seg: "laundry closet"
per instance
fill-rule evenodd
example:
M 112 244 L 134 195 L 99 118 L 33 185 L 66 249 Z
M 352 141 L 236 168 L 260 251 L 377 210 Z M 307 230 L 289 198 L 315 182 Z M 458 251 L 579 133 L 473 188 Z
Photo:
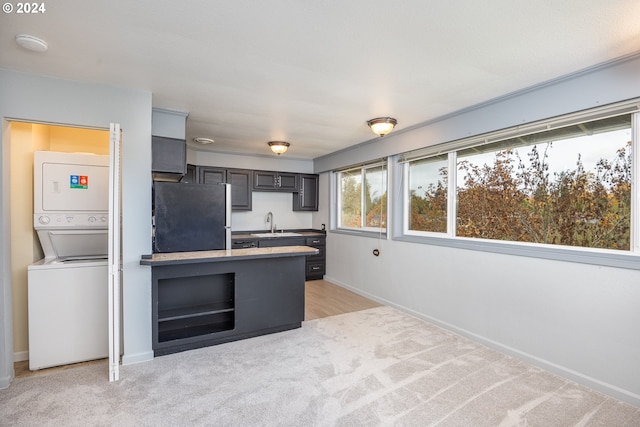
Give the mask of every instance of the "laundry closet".
M 108 356 L 107 287 L 107 262 L 102 256 L 107 224 L 100 225 L 104 218 L 100 210 L 108 203 L 100 204 L 95 214 L 85 214 L 82 220 L 89 226 L 81 225 L 74 230 L 71 223 L 80 219 L 79 215 L 65 215 L 65 206 L 44 206 L 52 214 L 34 216 L 35 211 L 44 209 L 41 198 L 34 204 L 34 186 L 43 185 L 34 182 L 34 153 L 39 152 L 41 169 L 43 161 L 53 166 L 54 173 L 65 177 L 49 178 L 49 186 L 62 186 L 57 190 L 76 191 L 72 198 L 92 192 L 103 186 L 103 178 L 96 175 L 100 169 L 108 170 L 109 144 L 109 131 L 15 121 L 10 124 L 10 192 L 12 225 L 11 230 L 11 251 L 14 358 L 16 362 L 30 359 L 31 370 Z M 94 307 L 104 307 L 104 316 L 82 310 L 83 302 L 91 300 Z M 61 163 L 86 163 L 97 159 L 99 165 L 68 166 L 60 167 Z M 70 157 L 65 153 L 85 153 Z M 48 152 L 60 153 L 51 157 Z M 83 181 L 74 183 L 74 178 Z

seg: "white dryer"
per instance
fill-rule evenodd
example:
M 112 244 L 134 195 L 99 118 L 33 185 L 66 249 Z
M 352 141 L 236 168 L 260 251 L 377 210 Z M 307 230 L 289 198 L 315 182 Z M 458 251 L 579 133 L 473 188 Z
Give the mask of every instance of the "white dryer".
M 39 151 L 34 153 L 34 228 L 37 232 L 45 257 L 28 268 L 29 369 L 34 370 L 55 366 L 108 357 L 108 267 L 107 263 L 108 241 L 108 177 L 109 161 L 108 156 L 85 154 Z

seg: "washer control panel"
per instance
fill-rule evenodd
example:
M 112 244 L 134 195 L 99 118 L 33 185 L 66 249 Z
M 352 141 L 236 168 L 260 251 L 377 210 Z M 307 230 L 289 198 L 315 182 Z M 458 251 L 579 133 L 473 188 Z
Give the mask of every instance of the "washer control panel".
M 104 212 L 97 213 L 91 213 L 87 214 L 83 213 L 51 214 L 34 214 L 34 229 L 51 228 L 79 228 L 83 227 L 98 228 L 104 228 L 108 226 L 108 213 Z

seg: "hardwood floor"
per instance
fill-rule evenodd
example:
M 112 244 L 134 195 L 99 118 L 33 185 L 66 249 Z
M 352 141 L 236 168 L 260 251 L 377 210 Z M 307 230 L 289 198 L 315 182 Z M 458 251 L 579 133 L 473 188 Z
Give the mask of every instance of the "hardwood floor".
M 305 283 L 305 321 L 363 310 L 380 306 L 381 304 L 363 297 L 341 287 L 324 280 L 314 280 Z M 20 378 L 27 377 L 49 373 L 55 371 L 69 369 L 87 364 L 109 363 L 107 359 L 101 359 L 99 360 L 91 361 L 57 367 L 49 368 L 36 371 L 29 371 L 28 361 L 14 362 L 15 378 Z
M 305 320 L 310 320 L 377 307 L 383 305 L 352 292 L 346 289 L 331 283 L 324 280 L 306 281 L 305 288 Z

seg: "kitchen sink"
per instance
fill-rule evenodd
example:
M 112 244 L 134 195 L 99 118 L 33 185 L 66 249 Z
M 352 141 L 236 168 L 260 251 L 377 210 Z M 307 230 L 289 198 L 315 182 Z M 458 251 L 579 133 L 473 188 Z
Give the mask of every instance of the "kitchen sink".
M 301 234 L 300 233 L 290 232 L 276 232 L 272 233 L 268 232 L 266 233 L 258 233 L 250 234 L 253 236 L 262 238 L 275 237 L 292 237 L 301 236 Z

